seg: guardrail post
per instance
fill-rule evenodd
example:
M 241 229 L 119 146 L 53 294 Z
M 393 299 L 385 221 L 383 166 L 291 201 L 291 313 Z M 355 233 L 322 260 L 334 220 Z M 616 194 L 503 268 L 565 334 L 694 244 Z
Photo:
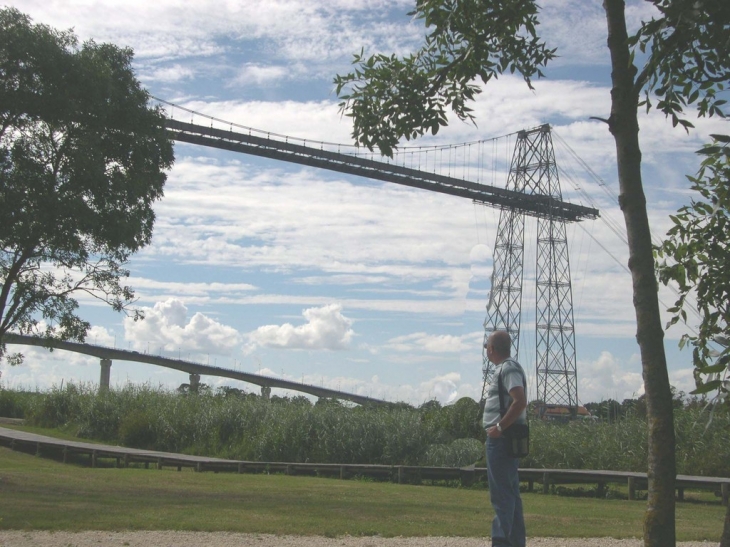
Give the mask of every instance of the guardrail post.
M 37 442 L 36 445 L 36 451 L 35 455 L 36 457 L 40 457 L 41 455 L 41 446 L 40 442 Z
M 63 459 L 63 463 L 66 464 L 68 460 L 68 456 L 69 450 L 67 446 L 64 446 L 62 451 Z
M 123 459 L 123 467 L 126 468 L 129 466 L 129 454 L 124 454 Z
M 730 495 L 730 484 L 728 483 L 723 483 L 721 486 L 722 505 L 726 507 L 728 506 Z
M 466 469 L 462 468 L 460 471 L 460 479 L 462 487 L 469 487 L 473 485 L 475 481 L 475 469 Z
M 238 474 L 242 474 L 244 471 L 244 464 L 241 462 L 239 462 L 237 466 L 237 472 Z
M 628 500 L 635 500 L 636 498 L 636 492 L 635 477 L 628 477 Z
M 683 487 L 679 487 L 678 489 L 677 487 L 677 500 L 680 501 L 684 501 L 684 489 Z
M 91 467 L 94 468 L 96 467 L 97 461 L 97 451 L 95 450 L 93 450 L 91 454 Z
M 398 466 L 397 471 L 398 484 L 401 484 L 403 481 L 403 471 L 402 466 Z
M 549 492 L 550 480 L 549 473 L 544 473 L 543 476 L 543 494 L 548 494 Z
M 163 468 L 163 462 L 162 458 L 158 458 L 156 464 L 157 462 L 157 468 L 158 470 L 162 470 Z

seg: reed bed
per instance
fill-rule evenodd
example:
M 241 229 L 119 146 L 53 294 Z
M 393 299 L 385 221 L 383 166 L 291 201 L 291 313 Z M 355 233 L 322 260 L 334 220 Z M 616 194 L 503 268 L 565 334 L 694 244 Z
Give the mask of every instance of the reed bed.
M 94 385 L 70 384 L 44 392 L 31 393 L 0 389 L 0 415 L 25 418 L 29 425 L 59 429 L 81 437 L 133 447 L 243 460 L 359 464 L 466 466 L 483 459 L 484 433 L 478 424 L 478 404 L 467 397 L 445 407 L 432 400 L 417 409 L 404 404 L 385 407 L 353 407 L 326 400 L 313 404 L 304 397 L 264 399 L 256 395 L 233 391 L 185 393 L 136 384 L 98 394 Z M 612 421 L 555 423 L 531 420 L 531 454 L 521 462 L 522 467 L 646 471 L 646 418 L 631 416 Z M 717 408 L 712 416 L 701 408 L 676 408 L 675 413 L 678 474 L 730 477 L 730 411 Z

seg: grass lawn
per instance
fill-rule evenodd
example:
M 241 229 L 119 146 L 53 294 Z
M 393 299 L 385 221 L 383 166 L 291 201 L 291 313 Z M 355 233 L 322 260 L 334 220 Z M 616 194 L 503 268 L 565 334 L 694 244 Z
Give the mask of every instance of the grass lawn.
M 0 448 L 0 529 L 83 530 L 178 530 L 309 535 L 456 536 L 484 537 L 488 535 L 492 512 L 485 489 L 473 489 L 402 485 L 376 482 L 258 474 L 196 473 L 191 470 L 90 468 L 62 463 Z M 523 497 L 529 536 L 578 537 L 641 537 L 645 502 L 566 497 L 527 493 Z M 725 511 L 721 504 L 697 501 L 677 504 L 677 540 L 701 540 L 718 541 L 721 534 Z

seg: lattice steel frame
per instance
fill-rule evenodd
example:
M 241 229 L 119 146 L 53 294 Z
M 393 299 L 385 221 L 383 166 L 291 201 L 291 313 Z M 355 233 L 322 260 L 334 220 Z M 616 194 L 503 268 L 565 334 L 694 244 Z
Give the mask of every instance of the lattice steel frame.
M 547 405 L 565 406 L 571 409 L 577 407 L 577 374 L 571 281 L 565 221 L 549 215 L 537 219 L 536 284 L 536 359 L 537 399 Z M 513 210 L 502 209 L 494 250 L 494 266 L 491 291 L 484 325 L 485 331 L 484 342 L 494 330 L 508 330 L 513 342 L 513 355 L 518 358 L 524 253 L 524 214 Z M 562 196 L 549 126 L 545 125 L 535 130 L 519 132 L 508 178 L 507 188 L 530 194 L 546 195 L 561 200 Z M 483 379 L 482 400 L 491 381 L 494 368 L 483 350 Z

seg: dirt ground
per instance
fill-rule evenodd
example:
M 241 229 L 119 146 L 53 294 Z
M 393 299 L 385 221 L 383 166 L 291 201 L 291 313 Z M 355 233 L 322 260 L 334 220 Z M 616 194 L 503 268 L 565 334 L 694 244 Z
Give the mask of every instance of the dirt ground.
M 419 538 L 344 537 L 332 538 L 313 536 L 280 536 L 257 534 L 159 531 L 111 532 L 89 531 L 76 533 L 64 532 L 20 531 L 0 531 L 0 547 L 189 547 L 377 547 L 484 547 L 489 545 L 488 538 L 423 537 Z M 587 538 L 583 539 L 528 538 L 527 547 L 642 547 L 642 541 L 638 539 Z M 677 547 L 710 547 L 718 544 L 707 542 L 680 542 Z

